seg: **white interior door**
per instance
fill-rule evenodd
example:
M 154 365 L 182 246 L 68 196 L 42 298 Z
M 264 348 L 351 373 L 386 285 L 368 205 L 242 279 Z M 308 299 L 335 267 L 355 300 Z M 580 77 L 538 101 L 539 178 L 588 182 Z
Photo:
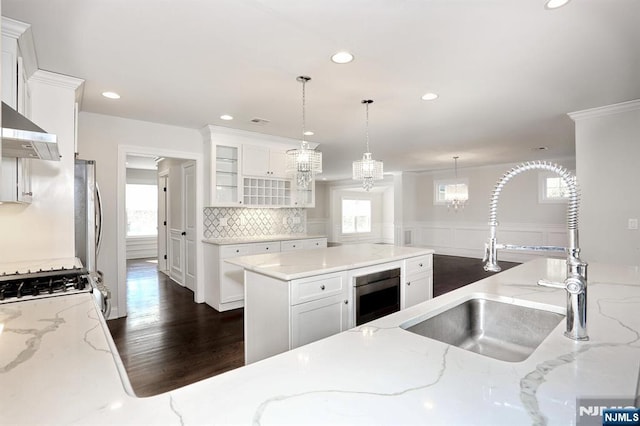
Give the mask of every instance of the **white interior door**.
M 181 176 L 176 176 L 175 167 L 173 167 L 167 176 L 167 193 L 168 215 L 168 224 L 169 232 L 168 245 L 169 275 L 174 281 L 183 286 L 185 281 L 185 260 L 184 239 L 185 233 L 183 223 L 183 210 Z M 178 167 L 178 174 L 181 174 L 180 168 Z
M 183 180 L 184 190 L 183 194 L 184 212 L 184 222 L 186 235 L 184 235 L 185 245 L 185 286 L 195 292 L 196 282 L 196 222 L 197 218 L 196 209 L 196 162 L 188 162 L 183 165 Z

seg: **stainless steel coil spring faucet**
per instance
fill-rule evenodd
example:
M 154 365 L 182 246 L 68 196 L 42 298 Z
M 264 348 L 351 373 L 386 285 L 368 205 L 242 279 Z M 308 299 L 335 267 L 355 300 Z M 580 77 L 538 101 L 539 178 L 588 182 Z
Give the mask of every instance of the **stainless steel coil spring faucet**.
M 564 288 L 567 292 L 567 308 L 565 336 L 575 340 L 588 340 L 587 327 L 587 264 L 579 258 L 578 233 L 578 215 L 579 195 L 575 177 L 566 169 L 559 165 L 542 161 L 521 163 L 508 171 L 497 181 L 492 194 L 490 205 L 490 236 L 488 241 L 485 245 L 484 266 L 484 271 L 499 272 L 501 269 L 497 262 L 497 250 L 516 250 L 559 251 L 566 252 L 566 278 L 563 284 L 544 280 L 538 280 L 538 285 L 557 288 Z M 569 194 L 569 201 L 567 211 L 567 221 L 569 242 L 568 247 L 544 246 L 528 246 L 504 244 L 497 244 L 497 209 L 499 196 L 505 184 L 515 176 L 527 170 L 544 170 L 553 172 L 560 176 L 568 188 Z

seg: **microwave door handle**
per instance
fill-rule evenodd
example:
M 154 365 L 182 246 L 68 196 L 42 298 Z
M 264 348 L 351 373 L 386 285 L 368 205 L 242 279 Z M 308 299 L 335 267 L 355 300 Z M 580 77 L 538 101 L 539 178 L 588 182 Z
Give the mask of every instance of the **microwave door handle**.
M 103 216 L 102 218 L 103 207 L 98 182 L 95 183 L 97 205 L 96 206 L 96 217 L 97 215 L 96 224 L 96 229 L 97 233 L 96 242 L 96 257 L 100 250 L 102 239 L 102 222 Z

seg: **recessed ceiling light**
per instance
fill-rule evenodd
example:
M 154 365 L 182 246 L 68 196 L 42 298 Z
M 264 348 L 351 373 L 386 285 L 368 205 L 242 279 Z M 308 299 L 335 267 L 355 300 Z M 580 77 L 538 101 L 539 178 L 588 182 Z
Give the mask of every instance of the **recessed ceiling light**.
M 309 136 L 314 135 L 314 132 L 312 131 L 306 131 L 305 130 L 304 135 Z
M 345 64 L 350 62 L 353 61 L 354 57 L 351 53 L 344 51 L 340 51 L 342 52 L 338 52 L 331 57 L 331 59 L 334 63 L 341 64 Z
M 428 101 L 437 99 L 439 96 L 438 94 L 430 92 L 426 93 L 420 98 L 423 100 L 424 100 Z
M 233 120 L 233 116 L 226 114 L 220 116 L 220 119 L 227 121 Z
M 109 91 L 106 91 L 102 93 L 102 97 L 103 96 L 110 99 L 120 99 L 120 95 L 118 93 Z
M 545 8 L 548 9 L 556 9 L 561 7 L 567 4 L 570 0 L 547 0 L 545 4 Z

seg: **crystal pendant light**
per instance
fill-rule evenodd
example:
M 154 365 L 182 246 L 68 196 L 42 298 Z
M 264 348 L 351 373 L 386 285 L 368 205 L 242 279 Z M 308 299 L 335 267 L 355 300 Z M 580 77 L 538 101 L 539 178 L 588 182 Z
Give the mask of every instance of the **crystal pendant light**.
M 450 211 L 451 209 L 455 212 L 464 209 L 466 202 L 468 198 L 468 193 L 459 192 L 459 188 L 461 185 L 458 180 L 457 161 L 460 156 L 454 156 L 455 179 L 454 190 L 453 194 L 446 194 L 447 207 Z
M 365 151 L 361 160 L 354 161 L 352 166 L 353 170 L 352 178 L 355 180 L 360 180 L 364 189 L 368 192 L 373 186 L 375 180 L 383 180 L 383 163 L 372 159 L 372 155 L 369 148 L 369 104 L 373 103 L 373 100 L 362 100 L 361 103 L 366 105 L 366 140 Z
M 314 149 L 310 148 L 308 143 L 305 139 L 306 114 L 305 110 L 306 94 L 306 83 L 312 79 L 307 76 L 298 76 L 296 80 L 302 83 L 302 138 L 300 148 L 287 150 L 287 163 L 286 170 L 288 175 L 295 176 L 298 188 L 307 189 L 312 180 L 314 179 L 315 175 L 322 172 L 322 153 Z

